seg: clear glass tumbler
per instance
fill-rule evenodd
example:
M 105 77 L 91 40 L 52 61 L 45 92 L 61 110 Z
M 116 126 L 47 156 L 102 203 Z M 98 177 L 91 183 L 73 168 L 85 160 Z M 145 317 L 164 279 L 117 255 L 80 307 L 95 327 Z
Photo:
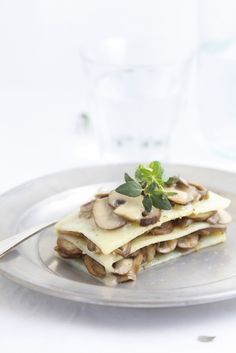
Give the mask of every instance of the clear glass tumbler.
M 169 44 L 162 38 L 127 39 L 121 38 L 111 38 L 81 48 L 81 56 L 87 79 L 89 95 L 89 105 L 88 110 L 99 141 L 103 157 L 109 161 L 139 160 L 166 159 L 167 147 L 171 133 L 178 120 L 183 104 L 186 84 L 192 57 L 190 51 L 180 51 L 177 45 Z

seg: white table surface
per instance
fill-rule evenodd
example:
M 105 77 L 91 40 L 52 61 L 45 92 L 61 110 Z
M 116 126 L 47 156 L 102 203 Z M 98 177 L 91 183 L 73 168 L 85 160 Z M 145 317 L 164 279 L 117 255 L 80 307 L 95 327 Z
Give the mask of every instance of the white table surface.
M 185 308 L 155 309 L 125 309 L 81 304 L 50 297 L 24 288 L 0 276 L 0 352 L 44 352 L 89 351 L 104 352 L 132 351 L 140 352 L 153 351 L 162 352 L 217 352 L 227 348 L 227 352 L 235 352 L 236 300 Z M 100 159 L 95 144 L 89 136 L 86 138 L 78 132 L 77 124 L 78 110 L 75 96 L 53 96 L 25 93 L 1 94 L 0 117 L 1 128 L 0 133 L 0 146 L 1 176 L 0 191 L 2 192 L 20 183 L 43 174 L 66 168 L 76 167 L 80 165 L 98 163 Z M 204 153 L 204 140 L 198 135 L 196 143 L 196 134 L 190 138 L 192 148 L 186 149 L 186 138 L 183 146 L 180 141 L 184 139 L 174 139 L 170 161 L 206 165 L 236 171 L 235 162 L 220 160 L 210 152 Z M 212 342 L 205 343 L 197 341 L 199 335 L 217 336 Z M 194 125 L 194 121 L 187 121 L 186 124 Z

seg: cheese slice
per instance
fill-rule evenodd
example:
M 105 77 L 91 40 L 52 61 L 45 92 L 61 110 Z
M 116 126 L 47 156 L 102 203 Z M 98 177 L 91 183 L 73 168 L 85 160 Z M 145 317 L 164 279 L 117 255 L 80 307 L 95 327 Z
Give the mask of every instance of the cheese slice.
M 197 222 L 192 224 L 185 228 L 175 227 L 173 231 L 169 234 L 153 236 L 141 235 L 135 239 L 131 243 L 131 248 L 130 253 L 132 253 L 151 244 L 154 244 L 162 241 L 180 238 L 197 231 L 202 229 L 209 228 L 209 224 L 206 222 Z M 74 235 L 70 235 L 64 234 L 59 237 L 69 241 L 77 247 L 83 251 L 83 253 L 88 255 L 95 260 L 104 266 L 107 272 L 112 272 L 113 267 L 112 266 L 113 264 L 123 258 L 123 257 L 119 255 L 114 253 L 105 255 L 106 254 L 97 254 L 88 250 L 87 247 L 86 240 L 82 238 L 78 237 Z
M 160 220 L 156 224 L 145 227 L 141 227 L 138 223 L 132 222 L 127 223 L 126 225 L 118 229 L 110 230 L 105 230 L 98 227 L 94 222 L 93 218 L 87 219 L 83 217 L 79 217 L 78 212 L 68 216 L 63 219 L 55 225 L 55 231 L 58 236 L 60 232 L 67 231 L 81 233 L 89 239 L 99 247 L 104 255 L 112 253 L 111 252 L 155 227 L 159 226 L 165 222 L 193 214 L 197 214 L 227 208 L 230 202 L 231 201 L 210 191 L 208 199 L 188 204 L 183 206 L 179 205 L 175 205 L 171 210 L 166 211 L 162 209 Z

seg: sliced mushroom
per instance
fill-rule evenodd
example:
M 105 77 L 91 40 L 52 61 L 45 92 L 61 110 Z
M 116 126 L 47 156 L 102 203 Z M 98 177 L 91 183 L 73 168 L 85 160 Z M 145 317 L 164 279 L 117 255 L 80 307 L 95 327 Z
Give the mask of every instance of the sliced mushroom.
M 180 188 L 182 187 L 187 188 L 189 187 L 189 182 L 182 178 L 183 177 L 178 177 L 177 181 L 176 182 L 176 186 Z
M 147 226 L 152 225 L 158 222 L 160 218 L 161 214 L 161 210 L 156 208 L 153 208 L 151 212 L 149 213 L 144 217 L 140 219 L 140 226 Z
M 101 250 L 100 249 L 96 244 L 91 241 L 92 240 L 87 239 L 87 249 L 92 252 L 95 252 L 97 254 L 101 254 Z
M 199 239 L 199 234 L 197 233 L 193 233 L 191 234 L 186 236 L 178 239 L 177 246 L 182 249 L 191 249 L 196 247 L 198 243 Z
M 158 253 L 165 254 L 169 253 L 175 249 L 177 244 L 177 240 L 175 239 L 172 240 L 164 241 L 157 244 L 156 249 Z
M 94 220 L 98 227 L 99 227 L 106 230 L 110 230 L 119 228 L 125 225 L 126 223 L 125 219 L 115 214 L 114 215 L 113 209 L 108 203 L 108 198 L 103 198 L 99 199 L 96 199 L 93 206 L 93 214 Z
M 136 279 L 136 274 L 134 272 L 130 272 L 124 275 L 117 275 L 117 281 L 118 283 L 122 283 L 130 281 L 135 281 Z
M 208 220 L 208 218 L 212 216 L 215 212 L 213 211 L 208 211 L 210 212 L 206 212 L 197 214 L 193 214 L 187 217 L 195 221 L 204 221 Z
M 220 220 L 219 218 L 219 223 L 222 224 L 227 224 L 231 222 L 232 220 L 232 218 L 230 214 L 225 210 L 219 210 L 218 212 L 219 216 Z
M 142 202 L 142 196 L 132 198 L 118 193 L 116 191 L 112 191 L 109 195 L 108 201 L 111 206 L 115 208 L 114 213 L 125 218 L 126 219 L 132 221 L 139 221 L 142 217 L 142 213 L 144 209 Z
M 178 190 L 174 188 L 166 188 L 165 190 L 168 192 L 173 192 L 177 194 L 170 196 L 168 196 L 168 198 L 169 200 L 177 204 L 184 205 L 188 204 L 188 203 L 193 201 L 194 200 L 194 196 L 193 196 L 192 192 L 186 191 Z
M 131 242 L 128 242 L 128 243 L 121 247 L 115 250 L 115 253 L 124 257 L 126 257 L 130 255 L 131 247 Z
M 188 183 L 192 186 L 195 187 L 201 196 L 201 199 L 209 197 L 208 196 L 208 191 L 203 185 L 196 183 L 190 182 L 192 183 Z
M 146 257 L 145 261 L 150 262 L 153 260 L 156 254 L 156 244 L 152 244 L 146 247 Z
M 94 206 L 94 200 L 93 200 L 89 202 L 82 205 L 81 204 L 79 216 L 81 216 L 85 218 L 91 218 L 92 214 L 93 204 Z
M 132 271 L 136 274 L 139 272 L 140 268 L 141 265 L 144 259 L 144 256 L 142 252 L 141 252 L 134 258 L 133 263 Z
M 102 278 L 105 277 L 106 273 L 105 268 L 100 264 L 96 261 L 87 255 L 84 255 L 83 258 L 84 263 L 89 273 L 96 277 Z
M 163 223 L 160 227 L 156 227 L 151 230 L 146 234 L 148 235 L 161 235 L 168 234 L 172 232 L 174 228 L 174 223 L 171 221 L 170 221 Z
M 142 196 L 134 197 L 135 198 L 130 197 L 120 194 L 113 190 L 109 195 L 109 204 L 116 209 L 114 209 L 114 213 L 130 221 L 135 221 L 140 222 L 140 226 L 146 226 L 157 223 L 160 217 L 161 213 L 160 209 L 153 208 L 151 212 L 147 214 L 144 209 L 142 202 L 143 198 Z
M 61 256 L 71 258 L 77 258 L 81 256 L 82 252 L 79 248 L 69 241 L 65 239 L 59 238 L 58 238 L 57 242 L 57 246 L 55 250 L 57 250 L 60 254 Z
M 194 220 L 187 217 L 183 217 L 183 218 L 176 219 L 175 221 L 175 225 L 182 228 L 186 228 L 187 227 L 193 223 L 194 223 Z
M 114 268 L 113 273 L 116 274 L 122 275 L 126 274 L 132 269 L 133 263 L 133 259 L 129 258 L 130 259 L 123 259 L 116 262 L 113 266 Z

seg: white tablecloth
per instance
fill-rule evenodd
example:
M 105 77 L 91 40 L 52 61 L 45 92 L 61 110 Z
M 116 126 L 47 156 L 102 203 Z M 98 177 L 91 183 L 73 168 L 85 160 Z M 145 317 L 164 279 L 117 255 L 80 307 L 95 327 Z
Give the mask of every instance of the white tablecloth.
M 0 350 L 5 353 L 38 352 L 42 353 L 53 352 L 91 351 L 102 352 L 149 352 L 217 352 L 227 348 L 227 352 L 235 352 L 236 300 L 192 307 L 163 309 L 126 309 L 80 304 L 43 295 L 24 288 L 0 276 Z M 9 95 L 1 95 L 0 117 L 1 121 L 0 140 L 1 179 L 0 189 L 1 192 L 19 183 L 40 175 L 65 168 L 75 167 L 84 164 L 98 163 L 98 154 L 90 136 L 87 139 L 76 130 L 78 112 L 74 97 L 49 97 L 41 95 L 23 94 Z M 170 157 L 170 161 L 206 165 L 235 170 L 235 163 L 231 161 L 222 161 L 215 156 L 204 152 L 204 141 L 198 136 L 194 147 L 186 149 L 186 138 L 183 145 L 180 139 L 174 141 L 174 152 Z M 212 342 L 205 343 L 197 341 L 199 335 L 217 336 Z M 196 137 L 190 136 L 189 141 L 193 142 Z M 195 124 L 190 120 L 187 124 Z

